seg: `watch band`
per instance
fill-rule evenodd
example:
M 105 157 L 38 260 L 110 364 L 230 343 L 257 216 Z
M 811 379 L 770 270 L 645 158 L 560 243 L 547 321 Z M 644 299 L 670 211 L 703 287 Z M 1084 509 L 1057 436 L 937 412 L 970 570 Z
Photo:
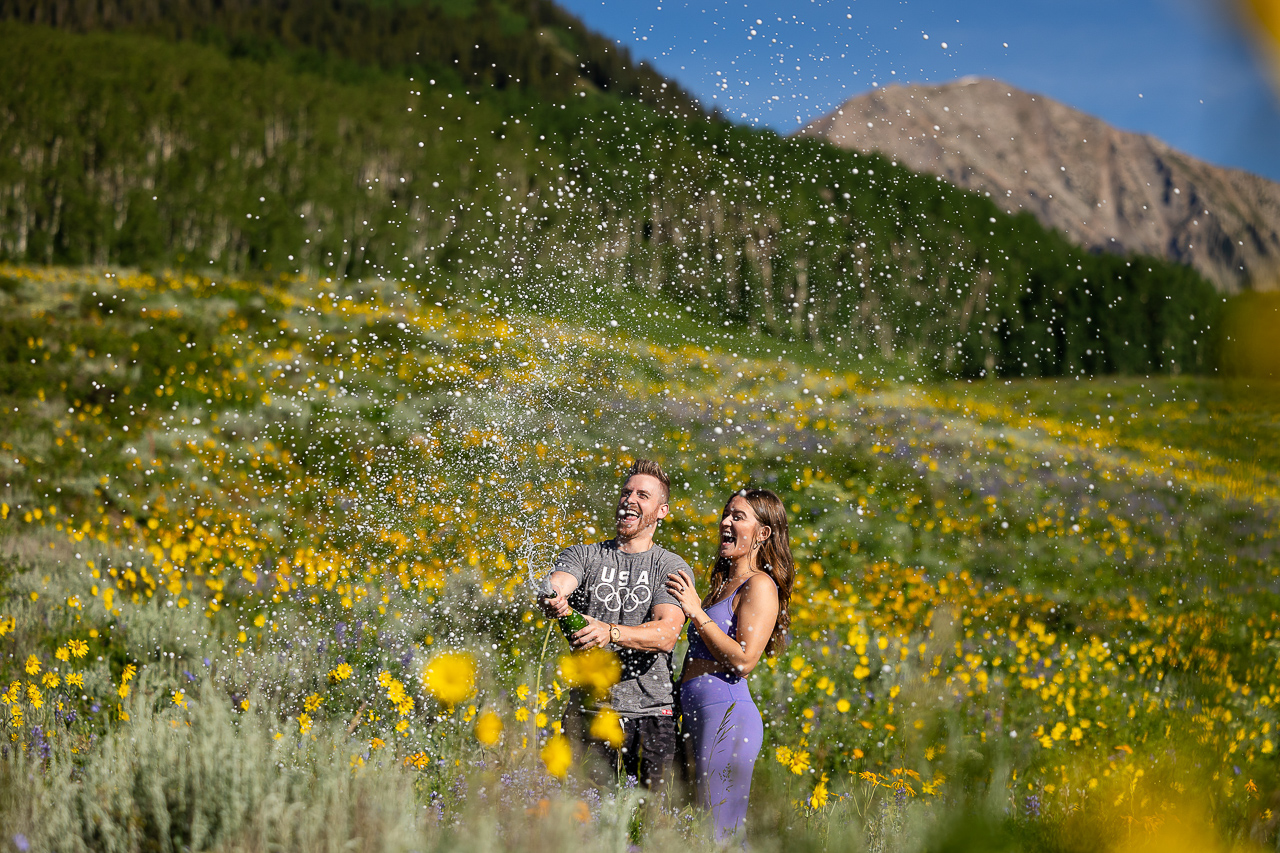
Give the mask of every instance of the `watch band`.
M 611 643 L 618 643 L 620 640 L 620 634 L 621 634 L 619 626 L 610 623 L 609 628 L 609 634 Z

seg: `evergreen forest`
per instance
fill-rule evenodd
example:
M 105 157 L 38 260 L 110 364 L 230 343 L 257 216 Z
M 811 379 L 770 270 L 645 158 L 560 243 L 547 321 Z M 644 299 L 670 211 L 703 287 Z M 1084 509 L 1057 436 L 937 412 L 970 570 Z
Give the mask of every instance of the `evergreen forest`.
M 1025 215 L 1012 215 L 989 200 L 884 160 L 725 121 L 549 4 L 368 2 L 38 3 L 4 0 L 0 28 L 0 151 L 0 258 L 15 262 L 218 270 L 242 276 L 321 275 L 340 281 L 377 275 L 457 298 L 513 301 L 539 311 L 607 309 L 658 296 L 699 317 L 840 353 L 880 370 L 924 377 L 1206 372 L 1215 366 L 1215 321 L 1223 301 L 1194 270 L 1149 257 L 1089 254 Z M 486 69 L 461 46 L 473 38 L 505 58 Z M 553 60 L 575 50 L 579 74 Z

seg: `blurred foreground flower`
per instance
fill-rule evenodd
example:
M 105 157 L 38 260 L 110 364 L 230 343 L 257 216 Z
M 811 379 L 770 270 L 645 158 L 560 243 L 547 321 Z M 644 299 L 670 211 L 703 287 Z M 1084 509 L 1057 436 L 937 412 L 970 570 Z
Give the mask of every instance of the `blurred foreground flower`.
M 549 774 L 562 779 L 566 776 L 572 762 L 572 751 L 568 739 L 563 735 L 554 735 L 546 744 L 541 751 L 540 755 Z
M 473 694 L 475 687 L 475 662 L 472 656 L 464 652 L 446 652 L 435 655 L 428 663 L 422 673 L 423 685 L 427 692 L 439 701 L 451 707 Z
M 611 709 L 603 708 L 594 716 L 589 729 L 590 736 L 607 744 L 616 750 L 623 744 L 624 734 L 618 714 Z
M 490 710 L 480 715 L 474 727 L 474 732 L 477 740 L 484 746 L 495 746 L 501 738 L 503 727 L 502 719 L 495 713 Z
M 609 689 L 621 679 L 621 665 L 617 655 L 604 649 L 591 649 L 586 651 L 563 656 L 559 662 L 560 671 L 564 679 L 569 685 L 589 690 L 598 702 L 608 697 Z

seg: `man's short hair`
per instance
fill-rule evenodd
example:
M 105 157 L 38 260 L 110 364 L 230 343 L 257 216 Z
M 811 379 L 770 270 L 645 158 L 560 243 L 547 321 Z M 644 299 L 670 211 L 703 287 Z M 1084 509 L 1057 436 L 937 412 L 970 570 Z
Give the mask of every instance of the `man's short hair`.
M 637 459 L 632 466 L 628 474 L 628 478 L 637 475 L 646 475 L 654 477 L 661 483 L 664 493 L 664 503 L 669 503 L 670 493 L 670 481 L 668 476 L 663 470 L 658 462 L 647 459 Z

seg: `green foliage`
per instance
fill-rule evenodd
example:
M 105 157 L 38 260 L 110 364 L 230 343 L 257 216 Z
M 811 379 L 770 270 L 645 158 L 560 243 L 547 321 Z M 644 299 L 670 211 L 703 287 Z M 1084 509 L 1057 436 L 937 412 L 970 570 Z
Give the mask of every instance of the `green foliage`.
M 543 98 L 562 98 L 588 89 L 641 100 L 658 108 L 688 115 L 702 114 L 695 98 L 644 63 L 634 64 L 627 49 L 589 30 L 578 19 L 548 0 L 283 0 L 279 2 L 174 0 L 161 3 L 140 3 L 135 0 L 71 0 L 52 4 L 41 0 L 0 0 L 0 20 L 46 25 L 73 32 L 128 32 L 212 46 L 228 56 L 262 62 L 276 61 L 293 68 L 347 81 L 371 79 L 380 71 L 421 79 L 432 76 L 455 83 L 524 91 Z
M 1228 375 L 1261 379 L 1273 381 L 1280 378 L 1280 350 L 1275 346 L 1276 334 L 1280 326 L 1280 292 L 1246 292 L 1233 297 L 1228 302 L 1218 330 L 1220 357 L 1223 370 Z
M 11 188 L 0 200 L 0 257 L 46 262 L 152 264 L 404 280 L 424 293 L 482 292 L 547 312 L 603 310 L 624 294 L 663 294 L 703 319 L 850 353 L 886 370 L 920 376 L 1045 375 L 1206 371 L 1215 366 L 1209 336 L 1220 306 L 1210 285 L 1189 269 L 1151 258 L 1089 255 L 1026 216 L 1006 216 L 991 201 L 874 157 L 699 118 L 678 117 L 602 94 L 545 104 L 520 95 L 377 75 L 351 85 L 296 72 L 284 63 L 228 59 L 216 51 L 121 34 L 72 35 L 44 28 L 2 24 L 3 108 L 18 119 L 0 130 L 0 183 Z

